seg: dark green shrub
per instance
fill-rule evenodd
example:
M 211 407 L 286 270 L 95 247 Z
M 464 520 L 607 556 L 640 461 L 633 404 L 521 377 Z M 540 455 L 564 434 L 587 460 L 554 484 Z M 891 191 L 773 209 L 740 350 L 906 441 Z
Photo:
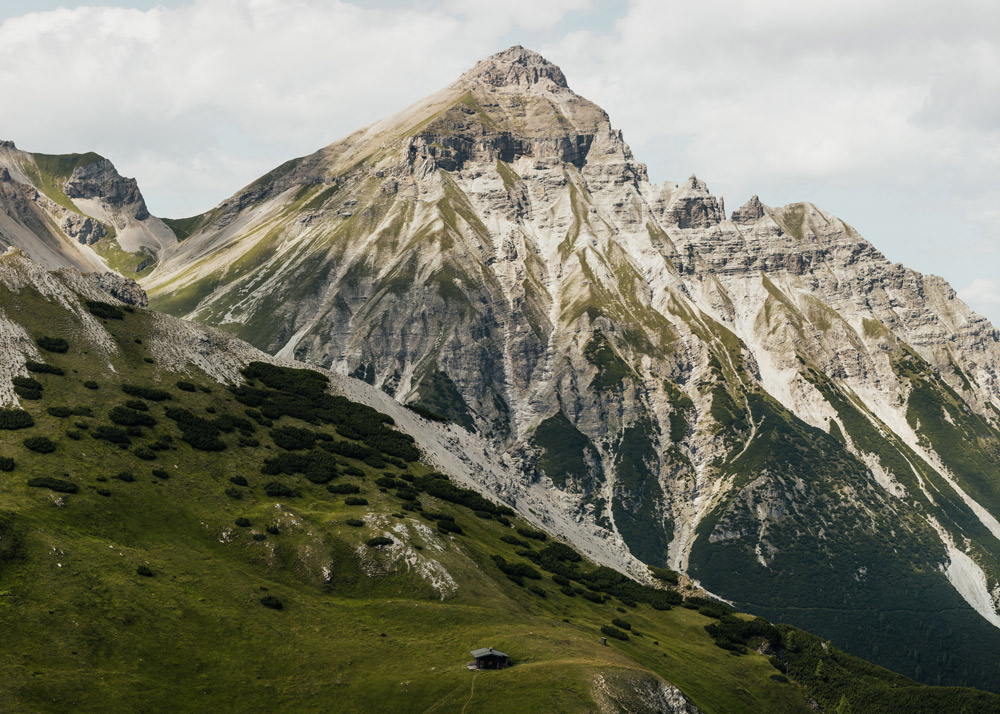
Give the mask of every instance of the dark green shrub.
M 102 496 L 107 497 L 111 495 L 111 491 L 107 489 L 103 488 L 98 488 L 94 490 L 97 494 Z
M 280 533 L 279 526 L 272 524 L 266 526 L 265 529 L 268 534 L 275 535 L 279 535 Z
M 564 587 L 570 585 L 570 580 L 563 576 L 556 574 L 552 576 L 552 580 L 557 584 Z
M 137 447 L 133 452 L 136 457 L 140 459 L 148 461 L 154 460 L 157 458 L 154 451 L 146 447 Z
M 417 500 L 418 496 L 418 492 L 416 490 L 408 488 L 401 488 L 396 491 L 396 496 L 403 500 L 409 501 L 413 501 Z
M 42 374 L 49 374 L 61 376 L 65 374 L 64 370 L 58 367 L 44 363 L 28 360 L 25 364 L 26 369 L 30 372 Z
M 206 412 L 210 414 L 215 414 L 217 410 L 214 406 L 208 405 L 205 409 Z
M 381 476 L 374 481 L 376 485 L 382 488 L 393 488 L 397 486 L 404 486 L 404 484 L 391 477 L 387 476 Z
M 237 439 L 238 446 L 247 447 L 256 447 L 260 446 L 260 442 L 257 438 L 240 435 Z
M 267 595 L 260 598 L 260 603 L 264 606 L 271 609 L 278 610 L 283 609 L 283 603 L 276 597 L 271 595 Z
M 27 400 L 39 400 L 42 396 L 42 387 L 41 383 L 31 377 L 15 376 L 12 380 L 14 387 L 14 392 L 20 397 Z
M 357 477 L 364 477 L 364 473 L 360 468 L 354 467 L 349 466 L 344 468 L 343 473 L 346 475 Z
M 576 593 L 574 589 L 570 586 L 565 586 L 560 588 L 560 592 L 569 597 L 575 597 Z
M 91 434 L 93 438 L 116 444 L 123 445 L 131 443 L 128 434 L 123 430 L 119 428 L 105 425 L 98 425 Z
M 542 576 L 536 569 L 526 563 L 516 562 L 509 562 L 501 556 L 493 554 L 492 558 L 499 569 L 506 575 L 518 578 L 527 578 L 535 580 L 540 580 Z
M 66 436 L 72 440 L 77 441 L 81 440 L 83 436 L 81 432 L 74 430 L 67 430 L 65 433 Z
M 366 498 L 357 496 L 350 496 L 345 499 L 345 504 L 351 506 L 366 505 L 370 504 Z
M 581 594 L 584 598 L 592 602 L 599 603 L 604 603 L 604 597 L 601 593 L 588 590 L 584 590 Z
M 168 392 L 161 389 L 125 383 L 121 385 L 123 392 L 130 396 L 136 397 L 150 401 L 154 401 L 158 402 L 172 399 L 172 395 Z
M 651 574 L 656 578 L 669 584 L 675 585 L 679 582 L 679 577 L 678 573 L 668 568 L 664 568 L 655 566 L 648 566 Z
M 54 452 L 56 449 L 56 445 L 49 438 L 42 436 L 35 436 L 24 439 L 23 442 L 24 446 L 30 450 L 42 454 Z
M 197 389 L 196 385 L 190 382 L 184 381 L 177 381 L 176 386 L 179 390 L 187 392 L 195 392 Z
M 114 424 L 121 426 L 140 426 L 151 427 L 155 426 L 157 422 L 152 416 L 141 411 L 121 406 L 116 406 L 109 410 L 108 417 Z
M 265 494 L 271 497 L 294 497 L 298 496 L 298 492 L 279 482 L 274 481 L 266 483 L 264 487 Z
M 347 525 L 354 527 L 361 527 L 365 525 L 363 520 L 351 518 L 345 521 Z
M 235 525 L 241 527 L 247 527 L 251 526 L 251 522 L 248 518 L 244 517 L 239 517 L 235 519 Z
M 628 634 L 615 627 L 606 625 L 601 627 L 601 631 L 605 636 L 624 641 L 628 640 L 629 638 Z
M 143 361 L 150 364 L 154 364 L 155 360 L 153 358 L 149 357 L 145 357 L 144 356 Z
M 226 444 L 219 438 L 220 434 L 219 424 L 214 420 L 209 420 L 196 416 L 186 409 L 169 407 L 165 411 L 166 416 L 176 422 L 182 433 L 182 440 L 198 450 L 212 452 L 221 451 L 226 448 Z
M 316 438 L 315 434 L 311 430 L 288 426 L 276 428 L 271 430 L 270 434 L 276 445 L 287 450 L 305 450 L 312 449 L 315 444 Z
M 160 479 L 165 480 L 170 478 L 170 474 L 166 471 L 162 469 L 153 469 L 151 472 L 153 476 Z
M 136 411 L 145 412 L 149 410 L 149 406 L 144 401 L 140 400 L 126 400 L 125 407 Z
M 137 565 L 136 571 L 137 575 L 145 577 L 153 577 L 154 575 L 153 571 L 147 566 L 143 564 Z
M 239 486 L 248 487 L 249 485 L 248 481 L 242 476 L 234 476 L 230 477 L 229 481 L 234 484 Z
M 536 540 L 543 541 L 547 540 L 548 536 L 545 532 L 525 527 L 518 527 L 516 532 L 524 537 Z
M 68 417 L 72 414 L 72 410 L 70 408 L 62 406 L 49 406 L 46 411 L 50 415 L 59 418 L 64 418 Z
M 59 338 L 55 338 L 47 336 L 43 336 L 36 341 L 40 348 L 47 351 L 57 353 L 66 353 L 69 348 L 69 344 L 65 339 Z
M 99 318 L 105 319 L 124 320 L 124 312 L 120 307 L 105 302 L 97 301 L 87 300 L 85 304 L 89 312 Z
M 72 409 L 72 414 L 78 416 L 93 417 L 93 411 L 90 407 L 84 406 L 77 406 Z
M 227 487 L 225 490 L 225 494 L 229 497 L 234 500 L 241 500 L 243 497 L 243 492 L 236 488 L 232 487 Z
M 442 520 L 437 523 L 437 530 L 443 534 L 456 534 L 460 535 L 464 534 L 463 529 L 453 521 L 448 521 Z
M 377 536 L 366 540 L 366 546 L 375 548 L 388 545 L 392 545 L 394 541 L 391 538 L 383 536 Z
M 142 427 L 136 426 L 128 426 L 125 430 L 127 435 L 130 436 L 139 437 L 143 435 Z
M 114 475 L 113 478 L 125 482 L 135 482 L 136 479 L 132 473 L 128 471 L 123 471 Z
M 524 548 L 528 548 L 530 547 L 528 543 L 519 539 L 511 535 L 505 534 L 500 536 L 500 540 L 506 543 L 520 547 Z
M 15 466 L 15 462 L 13 458 L 7 457 L 0 457 L 0 471 L 5 472 L 10 472 L 14 470 Z
M 74 422 L 74 426 L 78 429 L 85 430 L 89 429 L 89 425 L 87 422 L 81 421 L 76 421 L 78 422 Z
M 534 594 L 544 598 L 547 597 L 546 591 L 540 587 L 532 584 L 528 584 L 527 589 Z
M 99 386 L 97 382 L 92 380 L 88 380 L 83 382 L 83 386 L 88 389 L 95 390 L 99 389 Z
M 71 482 L 56 478 L 50 477 L 34 477 L 27 480 L 27 485 L 31 487 L 47 488 L 53 491 L 65 493 L 76 493 L 78 489 L 77 485 Z
M 612 624 L 619 628 L 623 630 L 631 630 L 632 627 L 630 623 L 626 621 L 619 618 L 612 619 Z
M 353 484 L 331 484 L 326 486 L 327 491 L 332 494 L 356 494 L 360 493 L 360 487 Z
M 258 542 L 262 541 L 266 539 L 266 535 L 262 533 L 253 533 L 251 536 L 252 540 Z

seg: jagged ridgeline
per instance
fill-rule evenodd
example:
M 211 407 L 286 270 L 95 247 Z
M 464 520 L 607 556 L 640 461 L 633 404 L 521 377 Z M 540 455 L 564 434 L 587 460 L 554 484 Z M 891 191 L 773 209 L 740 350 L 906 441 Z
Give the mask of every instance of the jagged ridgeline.
M 602 109 L 572 91 L 559 68 L 533 52 L 516 46 L 482 61 L 441 92 L 309 156 L 287 162 L 203 215 L 169 223 L 178 235 L 143 281 L 156 308 L 220 327 L 266 351 L 357 376 L 429 418 L 475 431 L 511 464 L 497 489 L 528 491 L 577 544 L 585 535 L 622 568 L 639 568 L 635 560 L 688 573 L 713 592 L 758 613 L 812 628 L 841 646 L 926 682 L 972 685 L 1000 691 L 1000 614 L 1000 338 L 991 324 L 967 308 L 944 281 L 891 263 L 848 224 L 806 202 L 772 208 L 754 197 L 730 215 L 699 179 L 654 185 Z
M 334 376 L 275 361 L 226 335 L 157 314 L 111 294 L 135 297 L 126 281 L 65 271 L 48 274 L 16 253 L 0 257 L 5 405 L 0 411 L 0 662 L 6 708 L 12 711 L 208 711 L 675 712 L 812 712 L 815 702 L 832 712 L 999 712 L 1000 697 L 970 690 L 926 687 L 846 655 L 809 633 L 736 613 L 720 603 L 682 593 L 676 572 L 654 567 L 646 585 L 590 560 L 502 504 L 434 469 L 427 455 L 452 429 L 416 417 L 371 387 L 355 394 L 390 406 L 385 412 L 333 390 Z M 514 667 L 475 675 L 464 667 L 469 651 L 485 645 L 508 652 Z

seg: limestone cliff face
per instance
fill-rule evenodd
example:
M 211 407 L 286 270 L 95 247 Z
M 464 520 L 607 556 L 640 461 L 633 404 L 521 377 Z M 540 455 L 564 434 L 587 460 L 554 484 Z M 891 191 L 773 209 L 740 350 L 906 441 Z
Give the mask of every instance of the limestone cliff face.
M 18 247 L 48 268 L 72 267 L 86 271 L 116 270 L 134 277 L 149 271 L 161 250 L 177 242 L 173 232 L 160 220 L 150 215 L 135 179 L 123 178 L 108 160 L 94 154 L 46 155 L 19 151 L 11 140 L 0 143 L 0 245 Z
M 605 550 L 684 570 L 720 595 L 834 637 L 856 651 L 914 675 L 921 623 L 942 625 L 956 637 L 996 620 L 1000 594 L 1000 339 L 995 329 L 958 300 L 944 281 L 890 263 L 848 225 L 806 202 L 773 209 L 755 197 L 730 216 L 700 179 L 654 186 L 602 109 L 571 91 L 561 71 L 535 53 L 516 47 L 485 60 L 436 95 L 302 159 L 285 163 L 190 224 L 190 237 L 162 249 L 160 264 L 144 282 L 154 307 L 221 327 L 274 354 L 295 358 L 361 378 L 401 402 L 415 404 L 478 433 L 509 468 L 496 491 L 543 490 L 550 524 L 603 542 Z M 895 641 L 875 655 L 873 631 Z M 935 612 L 897 623 L 900 611 L 927 612 Z M 969 660 L 976 677 L 994 677 Z

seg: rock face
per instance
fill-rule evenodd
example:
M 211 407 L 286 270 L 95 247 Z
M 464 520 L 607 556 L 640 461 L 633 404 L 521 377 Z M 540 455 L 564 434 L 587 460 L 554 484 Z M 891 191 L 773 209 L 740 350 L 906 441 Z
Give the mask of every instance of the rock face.
M 727 219 L 724 208 L 700 179 L 654 186 L 602 109 L 571 91 L 559 69 L 536 54 L 517 46 L 484 61 L 430 98 L 301 159 L 285 163 L 188 225 L 190 236 L 159 251 L 161 262 L 144 282 L 152 306 L 223 328 L 267 351 L 356 376 L 395 399 L 441 416 L 486 440 L 505 468 L 481 474 L 487 488 L 545 516 L 547 526 L 588 543 L 628 568 L 634 558 L 684 571 L 717 594 L 765 615 L 808 627 L 859 654 L 914 676 L 930 677 L 924 662 L 945 650 L 958 659 L 934 664 L 942 682 L 1000 689 L 1000 680 L 983 647 L 1000 646 L 996 609 L 1000 595 L 1000 338 L 992 326 L 962 303 L 944 281 L 890 263 L 850 226 L 806 202 L 773 209 L 754 198 Z
M 12 141 L 0 142 L 0 246 L 17 246 L 48 268 L 71 267 L 87 271 L 104 271 L 111 268 L 136 276 L 149 269 L 164 248 L 177 242 L 173 233 L 162 221 L 150 215 L 135 180 L 122 177 L 108 160 L 94 154 L 46 155 L 18 151 Z

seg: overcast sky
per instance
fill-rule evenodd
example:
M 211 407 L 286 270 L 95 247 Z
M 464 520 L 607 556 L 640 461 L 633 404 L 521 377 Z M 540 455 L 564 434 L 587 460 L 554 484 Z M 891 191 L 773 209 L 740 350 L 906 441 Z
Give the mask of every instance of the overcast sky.
M 96 151 L 112 160 L 123 174 L 136 177 L 153 214 L 172 217 L 200 214 L 287 158 L 306 154 L 443 87 L 479 59 L 515 43 L 537 50 L 563 69 L 573 89 L 604 107 L 656 182 L 698 174 L 732 211 L 755 193 L 769 206 L 807 199 L 854 225 L 892 260 L 947 278 L 967 302 L 1000 326 L 1000 3 L 995 0 L 778 0 L 677 2 L 662 0 L 505 0 L 501 3 L 405 0 L 354 3 L 331 0 L 178 0 L 86 3 L 46 0 L 2 0 L 0 12 L 0 136 L 29 151 L 48 153 Z

